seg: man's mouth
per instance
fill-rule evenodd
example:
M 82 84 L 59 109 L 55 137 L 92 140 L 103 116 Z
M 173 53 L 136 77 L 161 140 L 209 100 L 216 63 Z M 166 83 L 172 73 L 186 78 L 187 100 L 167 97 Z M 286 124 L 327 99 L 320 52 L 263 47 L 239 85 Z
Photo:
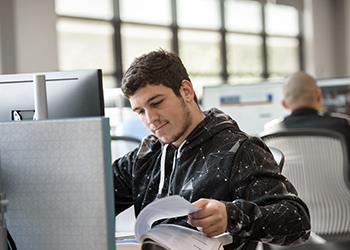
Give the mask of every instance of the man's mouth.
M 165 122 L 165 123 L 160 126 L 158 126 L 155 130 L 154 128 L 154 132 L 156 132 L 163 128 L 164 126 L 168 124 L 168 122 Z

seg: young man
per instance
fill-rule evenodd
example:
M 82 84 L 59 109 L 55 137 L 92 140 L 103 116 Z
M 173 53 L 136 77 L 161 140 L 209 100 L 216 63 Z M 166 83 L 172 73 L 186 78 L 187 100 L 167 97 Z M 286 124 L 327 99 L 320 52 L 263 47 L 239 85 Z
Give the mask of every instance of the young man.
M 268 149 L 260 139 L 248 136 L 239 129 L 235 121 L 217 109 L 201 112 L 193 87 L 185 68 L 177 55 L 160 50 L 141 56 L 135 60 L 125 74 L 122 83 L 122 90 L 129 99 L 133 110 L 137 113 L 144 124 L 154 134 L 143 139 L 139 148 L 116 160 L 113 165 L 115 189 L 115 209 L 117 214 L 134 204 L 136 216 L 148 204 L 159 197 L 178 194 L 202 209 L 188 217 L 188 221 L 192 226 L 199 227 L 210 237 L 228 231 L 233 237 L 234 243 L 224 249 L 231 249 L 244 246 L 250 239 L 286 245 L 307 239 L 310 231 L 309 213 L 306 206 L 297 196 L 296 191 L 289 181 L 280 174 L 277 165 Z M 175 223 L 184 223 L 180 219 Z

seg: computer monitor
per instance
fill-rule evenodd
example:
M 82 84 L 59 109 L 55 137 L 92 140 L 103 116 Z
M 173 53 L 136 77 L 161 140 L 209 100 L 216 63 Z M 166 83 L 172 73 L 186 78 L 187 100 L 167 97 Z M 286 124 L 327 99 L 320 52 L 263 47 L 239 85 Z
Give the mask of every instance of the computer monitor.
M 19 115 L 22 120 L 32 120 L 34 113 L 34 87 L 33 78 L 35 74 L 44 74 L 46 78 L 46 83 L 48 110 L 48 119 L 54 119 L 80 117 L 104 116 L 104 105 L 102 81 L 102 71 L 98 70 L 82 70 L 38 73 L 22 74 L 16 74 L 0 75 L 0 122 L 13 121 Z
M 323 106 L 324 112 L 332 113 L 333 112 L 342 113 L 350 115 L 350 78 L 334 78 L 332 79 L 322 79 L 317 81 L 318 86 L 321 88 L 323 97 Z
M 281 105 L 282 95 L 282 86 L 281 82 L 263 82 L 256 84 L 239 84 L 235 85 L 225 84 L 214 86 L 205 86 L 203 92 L 202 106 L 206 110 L 215 107 L 223 111 L 232 117 L 243 131 L 251 135 L 257 135 L 264 130 L 264 124 L 276 118 L 279 118 L 285 116 L 287 112 Z

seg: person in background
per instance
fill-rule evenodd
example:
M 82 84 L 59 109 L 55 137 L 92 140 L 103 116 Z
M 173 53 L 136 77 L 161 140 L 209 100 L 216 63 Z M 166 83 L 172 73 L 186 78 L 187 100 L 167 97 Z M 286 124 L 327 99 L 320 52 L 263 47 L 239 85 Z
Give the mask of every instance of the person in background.
M 288 77 L 283 84 L 283 98 L 282 103 L 283 107 L 292 113 L 281 120 L 274 120 L 264 125 L 264 133 L 272 133 L 280 131 L 286 128 L 317 128 L 326 129 L 338 132 L 344 136 L 347 145 L 349 145 L 348 152 L 350 152 L 350 123 L 349 125 L 350 118 L 343 114 L 338 114 L 334 113 L 330 114 L 325 114 L 321 112 L 323 101 L 321 90 L 313 77 L 304 72 L 296 72 Z
M 138 148 L 113 162 L 115 194 L 115 211 L 116 215 L 134 204 L 136 217 L 142 209 L 157 198 L 173 195 L 180 195 L 201 209 L 185 218 L 179 218 L 173 221 L 166 221 L 162 223 L 177 223 L 200 228 L 208 236 L 215 236 L 228 231 L 233 236 L 233 243 L 224 247 L 227 249 L 244 249 L 249 242 L 255 240 L 284 245 L 288 245 L 306 240 L 310 232 L 310 220 L 307 207 L 297 195 L 295 188 L 281 173 L 267 146 L 258 138 L 249 136 L 240 130 L 236 122 L 229 116 L 215 108 L 203 112 L 199 107 L 196 95 L 186 69 L 177 55 L 160 50 L 151 52 L 135 59 L 123 77 L 122 84 L 123 93 L 128 97 L 132 108 L 152 134 L 144 139 Z

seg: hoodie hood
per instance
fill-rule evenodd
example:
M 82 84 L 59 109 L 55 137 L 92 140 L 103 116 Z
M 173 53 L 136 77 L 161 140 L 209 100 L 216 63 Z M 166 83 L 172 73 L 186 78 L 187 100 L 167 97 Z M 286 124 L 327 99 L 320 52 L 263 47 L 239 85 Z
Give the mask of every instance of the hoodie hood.
M 186 139 L 187 144 L 192 148 L 202 143 L 224 130 L 229 129 L 233 132 L 241 132 L 238 125 L 232 118 L 216 108 L 213 108 L 204 112 L 205 116 L 204 120 L 199 123 Z
M 207 111 L 204 111 L 205 118 L 197 125 L 185 140 L 178 149 L 178 150 L 181 155 L 181 149 L 186 146 L 186 147 L 193 148 L 201 144 L 222 131 L 227 129 L 231 131 L 229 132 L 241 133 L 245 134 L 240 130 L 238 125 L 232 118 L 216 108 L 213 108 Z M 144 138 L 139 149 L 137 154 L 139 159 L 146 156 L 146 155 L 161 149 L 165 154 L 164 144 L 159 141 L 153 134 L 149 136 Z

